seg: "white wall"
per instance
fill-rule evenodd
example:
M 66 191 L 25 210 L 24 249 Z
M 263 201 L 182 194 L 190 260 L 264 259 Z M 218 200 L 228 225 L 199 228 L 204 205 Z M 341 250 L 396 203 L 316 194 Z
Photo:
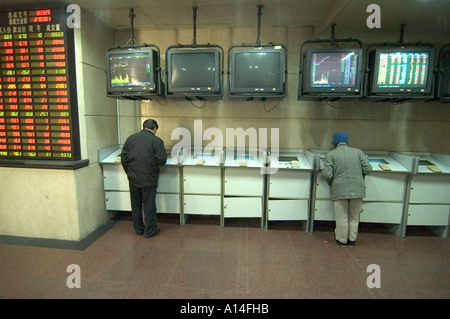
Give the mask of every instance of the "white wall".
M 212 102 L 208 101 L 203 109 L 203 102 L 197 101 L 192 103 L 179 99 L 155 97 L 151 102 L 120 102 L 120 111 L 121 121 L 120 128 L 122 144 L 130 134 L 140 130 L 140 123 L 147 118 L 154 118 L 158 121 L 160 128 L 158 132 L 167 145 L 175 145 L 179 140 L 171 140 L 171 132 L 178 127 L 186 127 L 193 133 L 194 119 L 203 120 L 203 131 L 210 127 L 218 127 L 224 132 L 226 128 L 280 128 L 280 148 L 331 149 L 331 137 L 336 130 L 344 130 L 349 134 L 350 144 L 364 150 L 397 151 L 425 151 L 450 154 L 450 145 L 447 141 L 450 131 L 450 109 L 448 105 L 436 102 L 415 102 L 398 104 L 355 101 L 349 102 L 314 102 L 297 100 L 300 47 L 303 42 L 313 38 L 313 29 L 305 27 L 291 28 L 262 28 L 261 33 L 262 43 L 273 42 L 285 44 L 288 49 L 288 96 L 269 112 L 277 102 L 246 101 L 231 99 L 225 96 L 223 100 Z M 256 42 L 256 28 L 199 28 L 197 32 L 197 44 L 211 43 L 222 46 L 226 54 L 231 45 Z M 171 44 L 192 44 L 192 29 L 179 30 L 165 29 L 134 32 L 136 43 L 152 43 L 159 47 L 162 59 L 161 66 L 165 68 L 165 51 Z M 379 34 L 375 35 L 368 29 L 367 33 L 362 30 L 356 30 L 358 37 L 365 45 L 376 42 L 394 41 Z M 128 31 L 119 31 L 117 38 L 118 44 L 125 44 L 129 39 L 130 35 Z M 424 42 L 434 43 L 438 50 L 442 44 L 436 43 L 435 39 L 420 39 Z M 339 36 L 356 38 L 352 33 Z M 227 68 L 227 59 L 225 55 L 225 72 Z M 436 35 L 436 39 L 442 39 L 441 35 Z

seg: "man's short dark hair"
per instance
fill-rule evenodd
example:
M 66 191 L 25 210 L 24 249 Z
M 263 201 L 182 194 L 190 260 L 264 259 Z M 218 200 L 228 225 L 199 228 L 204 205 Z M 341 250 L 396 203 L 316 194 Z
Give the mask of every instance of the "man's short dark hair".
M 158 129 L 158 125 L 156 121 L 153 119 L 148 119 L 144 121 L 143 126 L 144 129 L 148 129 L 152 130 L 156 128 L 157 129 Z

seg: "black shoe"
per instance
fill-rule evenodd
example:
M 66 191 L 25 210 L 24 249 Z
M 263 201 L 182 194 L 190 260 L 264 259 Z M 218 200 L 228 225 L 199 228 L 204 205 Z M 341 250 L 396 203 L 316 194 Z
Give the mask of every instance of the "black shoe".
M 347 245 L 347 243 L 343 244 L 345 243 L 342 243 L 335 238 L 337 237 L 334 237 L 334 241 L 338 244 L 344 247 L 348 246 Z
M 152 230 L 150 233 L 146 234 L 145 233 L 145 238 L 149 238 L 157 235 L 160 233 L 160 229 L 154 229 L 156 230 Z
M 348 240 L 347 245 L 351 247 L 354 247 L 356 243 L 356 241 L 352 241 Z
M 142 230 L 138 231 L 137 229 L 135 232 L 137 235 L 141 235 L 145 232 Z

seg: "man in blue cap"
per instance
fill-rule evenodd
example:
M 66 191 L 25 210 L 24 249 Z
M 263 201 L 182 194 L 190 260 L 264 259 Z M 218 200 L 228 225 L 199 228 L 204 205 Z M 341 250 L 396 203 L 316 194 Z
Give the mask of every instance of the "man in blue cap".
M 335 241 L 344 246 L 354 246 L 358 232 L 359 222 L 359 217 L 362 207 L 362 200 L 365 196 L 365 186 L 364 177 L 372 171 L 372 167 L 363 151 L 359 149 L 348 146 L 348 136 L 345 132 L 339 131 L 333 135 L 332 143 L 335 148 L 326 155 L 322 172 L 323 176 L 331 186 L 331 199 L 333 200 L 336 224 L 335 233 Z

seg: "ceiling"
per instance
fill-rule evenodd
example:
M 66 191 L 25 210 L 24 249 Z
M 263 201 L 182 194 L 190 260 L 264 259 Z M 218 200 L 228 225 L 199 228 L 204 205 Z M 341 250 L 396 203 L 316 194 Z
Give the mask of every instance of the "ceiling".
M 252 27 L 257 28 L 257 4 L 263 4 L 261 23 L 261 27 L 300 27 L 305 26 L 314 28 L 314 38 L 330 37 L 330 24 L 336 24 L 336 36 L 349 36 L 353 33 L 363 32 L 396 33 L 400 34 L 400 24 L 405 24 L 405 41 L 408 35 L 437 38 L 439 41 L 450 42 L 450 0 L 286 0 L 74 0 L 55 0 L 50 3 L 62 3 L 66 5 L 74 3 L 89 11 L 108 25 L 116 29 L 130 29 L 130 23 L 129 12 L 132 7 L 135 13 L 134 26 L 135 30 L 163 29 L 180 29 L 193 28 L 193 6 L 198 6 L 196 23 L 198 28 L 239 28 Z M 366 20 L 372 12 L 367 12 L 367 6 L 372 3 L 380 5 L 381 19 L 381 29 L 369 29 L 366 24 Z M 16 7 L 21 4 L 49 4 L 44 0 L 2 0 L 1 6 L 11 6 Z M 397 42 L 398 38 L 388 40 Z

